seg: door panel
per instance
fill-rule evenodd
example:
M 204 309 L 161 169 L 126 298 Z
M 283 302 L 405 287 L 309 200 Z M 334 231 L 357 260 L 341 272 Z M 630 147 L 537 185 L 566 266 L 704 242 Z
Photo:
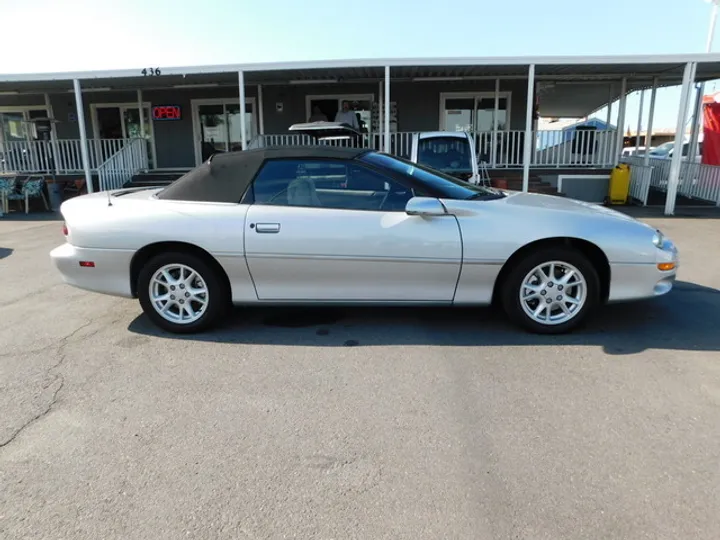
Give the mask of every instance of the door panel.
M 408 215 L 403 212 L 390 212 L 260 205 L 252 205 L 248 212 L 245 231 L 245 250 L 249 268 L 260 300 L 381 301 L 452 301 L 461 263 L 461 242 L 458 223 L 453 216 L 429 218 Z

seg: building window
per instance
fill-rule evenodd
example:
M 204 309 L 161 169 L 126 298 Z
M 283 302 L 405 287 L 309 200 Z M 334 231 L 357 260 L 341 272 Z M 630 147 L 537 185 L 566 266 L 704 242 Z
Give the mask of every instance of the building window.
M 364 133 L 370 133 L 372 130 L 372 118 L 374 95 L 368 94 L 366 95 L 310 95 L 306 97 L 307 118 L 309 122 L 318 121 L 325 121 L 334 122 L 338 113 L 343 110 L 343 103 L 347 102 L 348 108 L 347 112 L 353 114 L 357 122 L 357 126 L 360 131 Z
M 29 120 L 46 117 L 49 116 L 45 107 L 40 108 L 36 107 L 19 107 L 17 108 L 3 108 L 0 112 L 0 144 L 8 142 L 17 142 L 37 140 L 38 138 L 34 125 Z
M 494 92 L 459 94 L 449 93 L 441 94 L 441 129 L 448 131 L 464 131 L 487 132 L 493 130 L 493 120 L 495 104 Z M 499 132 L 509 129 L 510 115 L 510 92 L 501 92 L 499 95 L 497 124 Z

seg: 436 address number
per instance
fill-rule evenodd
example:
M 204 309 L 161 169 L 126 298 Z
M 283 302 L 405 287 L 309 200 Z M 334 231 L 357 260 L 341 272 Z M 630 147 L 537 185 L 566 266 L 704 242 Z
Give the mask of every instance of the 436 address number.
M 141 71 L 142 76 L 157 76 L 161 75 L 161 70 L 158 68 L 146 68 Z

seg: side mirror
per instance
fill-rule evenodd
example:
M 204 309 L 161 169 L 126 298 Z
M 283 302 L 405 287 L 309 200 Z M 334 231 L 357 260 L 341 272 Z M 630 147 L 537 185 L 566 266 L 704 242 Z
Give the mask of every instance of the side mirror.
M 407 202 L 405 211 L 408 215 L 431 216 L 439 216 L 447 214 L 445 207 L 438 199 L 427 197 L 413 197 Z

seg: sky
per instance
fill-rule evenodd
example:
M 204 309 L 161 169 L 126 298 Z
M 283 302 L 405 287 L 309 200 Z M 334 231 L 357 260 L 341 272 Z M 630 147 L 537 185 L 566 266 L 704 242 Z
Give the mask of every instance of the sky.
M 705 51 L 711 5 L 703 0 L 605 0 L 598 2 L 575 0 L 452 0 L 362 0 L 358 2 L 335 0 L 0 0 L 1 37 L 4 46 L 0 58 L 0 73 L 28 73 L 255 62 L 386 57 L 494 56 L 695 53 Z M 674 128 L 680 92 L 668 89 L 659 93 L 655 126 Z M 638 115 L 637 96 L 630 97 L 626 117 L 635 130 Z

